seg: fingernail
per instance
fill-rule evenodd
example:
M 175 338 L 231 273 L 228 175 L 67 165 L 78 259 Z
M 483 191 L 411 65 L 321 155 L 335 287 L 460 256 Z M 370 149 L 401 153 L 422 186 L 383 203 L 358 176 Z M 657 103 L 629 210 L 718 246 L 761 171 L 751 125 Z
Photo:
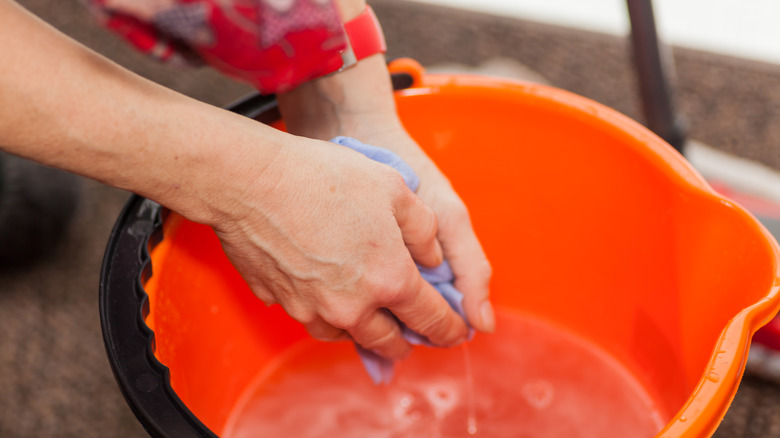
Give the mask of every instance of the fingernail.
M 489 301 L 484 301 L 480 307 L 480 314 L 481 324 L 482 330 L 486 332 L 491 333 L 495 330 L 495 317 L 492 305 Z
M 441 346 L 451 348 L 462 344 L 468 341 L 468 336 L 464 336 L 466 337 L 461 337 L 452 342 L 449 343 Z

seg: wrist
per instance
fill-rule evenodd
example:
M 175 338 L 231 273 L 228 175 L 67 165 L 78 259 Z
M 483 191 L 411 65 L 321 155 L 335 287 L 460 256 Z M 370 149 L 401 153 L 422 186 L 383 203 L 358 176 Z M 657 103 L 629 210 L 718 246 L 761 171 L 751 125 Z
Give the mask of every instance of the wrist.
M 361 61 L 352 68 L 308 82 L 289 92 L 277 95 L 281 113 L 289 132 L 310 138 L 329 139 L 338 135 L 355 136 L 358 129 L 367 128 L 366 124 L 401 125 L 397 118 L 391 82 L 383 55 L 375 55 Z

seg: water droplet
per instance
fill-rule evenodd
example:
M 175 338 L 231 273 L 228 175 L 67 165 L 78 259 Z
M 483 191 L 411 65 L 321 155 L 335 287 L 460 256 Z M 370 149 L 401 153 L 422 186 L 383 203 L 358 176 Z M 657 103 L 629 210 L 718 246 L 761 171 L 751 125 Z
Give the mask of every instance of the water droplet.
M 552 402 L 554 395 L 554 389 L 552 384 L 548 381 L 540 379 L 535 379 L 528 382 L 523 386 L 522 391 L 525 398 L 531 406 L 540 409 L 547 408 Z
M 418 418 L 420 414 L 418 410 L 418 406 L 415 406 L 415 396 L 409 393 L 403 392 L 398 399 L 393 411 L 395 418 L 403 421 L 414 420 L 414 414 L 416 413 Z
M 468 422 L 467 430 L 468 434 L 472 436 L 477 434 L 478 430 L 475 417 L 469 417 Z
M 434 417 L 438 419 L 445 418 L 455 407 L 458 400 L 457 387 L 452 382 L 446 381 L 441 381 L 425 390 L 426 399 L 434 412 Z
M 686 422 L 687 421 L 687 417 L 683 415 L 684 416 L 680 416 L 679 420 L 682 422 Z

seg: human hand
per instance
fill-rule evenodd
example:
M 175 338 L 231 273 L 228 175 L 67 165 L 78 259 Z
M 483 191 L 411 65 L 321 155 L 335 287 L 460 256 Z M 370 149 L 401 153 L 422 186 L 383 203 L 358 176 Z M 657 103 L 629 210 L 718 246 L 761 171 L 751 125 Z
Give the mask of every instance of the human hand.
M 420 177 L 420 185 L 416 193 L 424 203 L 434 211 L 438 220 L 438 239 L 442 247 L 444 258 L 449 262 L 455 276 L 454 287 L 464 294 L 463 305 L 468 321 L 476 329 L 483 332 L 492 332 L 495 328 L 494 312 L 489 300 L 489 284 L 492 272 L 490 265 L 473 229 L 467 208 L 446 177 L 399 124 L 385 123 L 372 128 L 365 124 L 358 134 L 362 141 L 392 150 L 404 159 Z
M 228 196 L 222 202 L 229 207 L 223 218 L 213 225 L 227 255 L 257 296 L 267 304 L 279 303 L 290 316 L 304 324 L 313 337 L 324 340 L 352 339 L 365 348 L 392 359 L 403 358 L 411 347 L 401 336 L 399 327 L 389 312 L 437 345 L 450 346 L 465 341 L 468 331 L 462 318 L 453 311 L 437 291 L 421 278 L 414 262 L 430 267 L 442 263 L 442 250 L 436 238 L 437 228 L 435 215 L 404 183 L 398 172 L 346 148 L 326 142 L 289 136 L 290 141 L 254 180 L 230 182 L 244 188 L 239 196 Z
M 355 66 L 342 72 L 304 84 L 295 90 L 277 96 L 288 131 L 311 138 L 329 139 L 341 135 L 353 137 L 364 143 L 389 149 L 401 157 L 422 180 L 416 195 L 437 214 L 438 222 L 438 237 L 445 257 L 450 263 L 455 275 L 455 287 L 464 294 L 464 309 L 471 325 L 479 331 L 492 332 L 495 327 L 495 319 L 489 299 L 490 265 L 473 230 L 467 208 L 453 189 L 448 180 L 405 130 L 398 117 L 395 107 L 386 64 L 381 56 L 374 56 L 363 60 Z

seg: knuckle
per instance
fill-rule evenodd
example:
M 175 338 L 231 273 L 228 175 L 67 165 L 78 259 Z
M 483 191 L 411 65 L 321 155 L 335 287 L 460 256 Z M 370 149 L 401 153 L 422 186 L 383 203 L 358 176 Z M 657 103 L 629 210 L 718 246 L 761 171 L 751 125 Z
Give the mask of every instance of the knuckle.
M 407 278 L 412 274 L 406 266 L 405 260 L 402 267 L 390 260 L 381 268 L 374 269 L 364 277 L 360 289 L 364 291 L 370 302 L 378 307 L 386 305 L 394 302 L 400 297 L 404 295 L 406 288 Z
M 485 258 L 483 258 L 480 263 L 479 262 L 475 268 L 476 273 L 480 278 L 487 283 L 492 278 L 493 272 L 493 268 L 490 262 Z
M 255 282 L 247 281 L 247 283 L 252 285 L 250 287 L 255 296 L 263 302 L 266 306 L 270 306 L 277 303 L 277 300 L 275 299 L 274 292 L 271 288 L 266 287 L 262 282 Z
M 401 206 L 406 209 L 413 209 L 421 211 L 424 211 L 425 209 L 418 208 L 422 203 L 415 193 L 410 190 L 405 184 L 403 179 L 399 174 L 397 182 L 401 184 L 394 184 L 394 195 Z
M 451 238 L 472 234 L 473 230 L 470 216 L 467 208 L 459 198 L 455 197 L 451 201 L 447 201 L 436 210 L 439 212 L 439 232 L 444 234 Z
M 412 193 L 407 186 L 403 177 L 400 172 L 388 166 L 385 170 L 384 178 L 391 183 L 393 189 L 405 193 Z
M 397 197 L 404 197 L 411 192 L 406 185 L 404 180 L 401 174 L 393 168 L 386 165 L 377 166 L 375 174 L 392 196 Z
M 450 202 L 447 208 L 447 216 L 450 217 L 453 222 L 462 227 L 471 226 L 471 221 L 469 212 L 466 206 L 460 198 L 454 197 Z
M 377 297 L 381 303 L 385 306 L 392 306 L 397 303 L 406 301 L 408 297 L 408 289 L 400 286 L 396 287 L 386 289 Z
M 318 340 L 329 342 L 335 341 L 339 340 L 343 338 L 343 330 L 339 329 L 335 327 L 323 324 L 321 325 L 315 325 L 311 327 L 307 327 L 307 331 L 309 332 L 310 336 Z
M 332 307 L 330 310 L 321 312 L 323 320 L 334 327 L 343 330 L 349 331 L 358 326 L 362 318 L 362 312 L 350 306 L 343 305 Z
M 409 301 L 410 295 L 414 290 L 413 283 L 415 276 L 419 277 L 419 273 L 416 269 L 405 268 L 395 271 L 397 273 L 388 277 L 392 282 L 388 284 L 388 279 L 384 279 L 382 286 L 377 288 L 375 297 L 378 303 L 384 306 L 391 306 L 401 302 Z
M 255 294 L 266 306 L 270 306 L 276 304 L 277 302 L 274 296 L 270 293 L 264 290 L 260 291 L 256 291 Z
M 462 199 L 453 192 L 452 195 L 447 197 L 444 202 L 447 209 L 452 214 L 459 216 L 468 217 L 469 215 L 468 209 Z
M 384 333 L 378 336 L 373 337 L 369 339 L 363 339 L 360 343 L 363 348 L 370 350 L 381 350 L 391 345 L 397 335 L 396 331 L 391 330 Z
M 448 308 L 441 306 L 421 320 L 418 329 L 420 333 L 428 337 L 433 342 L 447 342 L 446 335 L 447 335 L 445 322 L 448 315 Z
M 420 216 L 420 230 L 421 236 L 427 239 L 433 239 L 436 237 L 438 230 L 438 222 L 437 217 L 433 210 L 426 206 L 425 205 L 424 210 L 426 214 Z
M 469 214 L 466 205 L 458 194 L 450 186 L 450 189 L 441 191 L 436 194 L 435 200 L 437 207 L 451 214 Z
M 283 306 L 286 312 L 290 317 L 304 325 L 309 325 L 314 323 L 318 320 L 318 316 L 313 310 L 303 306 L 289 305 Z

